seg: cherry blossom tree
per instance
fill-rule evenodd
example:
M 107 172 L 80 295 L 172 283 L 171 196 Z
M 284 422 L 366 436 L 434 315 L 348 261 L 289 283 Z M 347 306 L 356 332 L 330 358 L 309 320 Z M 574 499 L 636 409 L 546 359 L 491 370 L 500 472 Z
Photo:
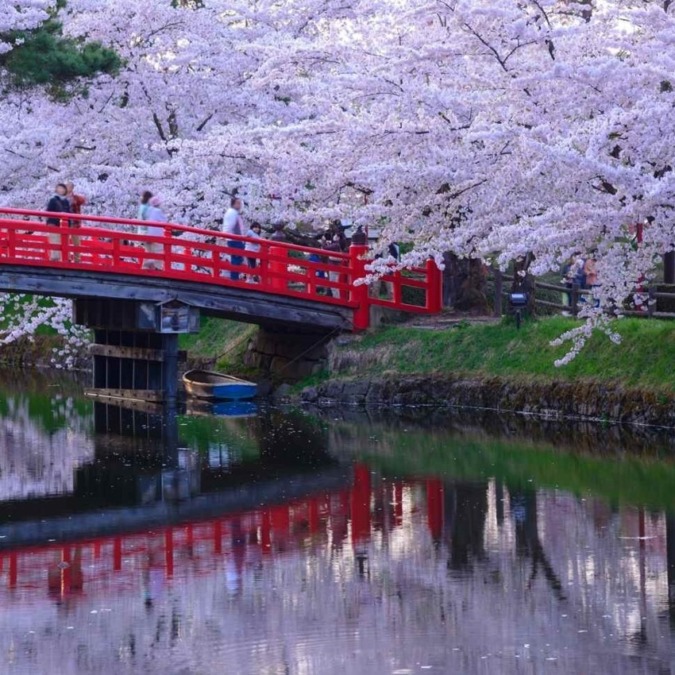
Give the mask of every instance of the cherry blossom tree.
M 411 241 L 416 247 L 403 263 L 419 262 L 431 254 L 438 260 L 445 249 L 502 265 L 527 256 L 534 274 L 556 269 L 576 250 L 595 255 L 602 285 L 593 290 L 602 307 L 585 306 L 591 321 L 564 337 L 574 340 L 571 358 L 594 326 L 610 331 L 602 308 L 616 308 L 634 292 L 639 279 L 650 277 L 661 255 L 673 249 L 672 176 L 668 138 L 672 135 L 672 62 L 673 10 L 669 3 L 619 2 L 615 3 L 505 2 L 472 1 L 426 3 L 360 7 L 354 16 L 333 29 L 322 53 L 314 42 L 284 58 L 278 52 L 274 70 L 264 76 L 290 92 L 291 100 L 306 99 L 306 117 L 283 130 L 282 143 L 266 162 L 275 177 L 294 174 L 299 180 L 282 182 L 293 190 L 290 200 L 311 205 L 319 219 L 351 208 L 356 221 L 385 223 L 387 238 Z M 636 223 L 646 223 L 644 240 L 638 248 L 630 235 Z M 364 196 L 364 202 L 338 203 L 347 187 Z
M 49 17 L 48 10 L 55 4 L 55 0 L 15 0 L 6 4 L 0 14 L 0 54 L 9 52 L 14 46 L 11 39 L 7 39 L 13 31 L 35 29 Z
M 383 240 L 411 241 L 413 248 L 402 264 L 416 264 L 432 255 L 440 264 L 445 250 L 503 267 L 527 256 L 534 275 L 557 269 L 576 250 L 595 255 L 601 285 L 593 291 L 601 307 L 586 306 L 589 322 L 569 335 L 576 350 L 594 326 L 610 331 L 604 309 L 617 308 L 634 293 L 640 279 L 650 278 L 661 255 L 673 250 L 673 175 L 669 140 L 673 131 L 675 6 L 668 1 L 474 0 L 298 0 L 212 0 L 144 3 L 139 0 L 70 0 L 58 14 L 67 36 L 98 41 L 116 51 L 125 63 L 118 76 L 100 75 L 87 83 L 87 95 L 56 103 L 42 89 L 8 92 L 0 105 L 0 182 L 3 204 L 42 207 L 54 182 L 71 177 L 98 213 L 133 214 L 139 190 L 148 187 L 161 194 L 172 219 L 203 226 L 215 222 L 234 190 L 245 197 L 250 216 L 322 226 L 326 219 L 340 217 L 383 228 Z M 632 234 L 637 223 L 644 224 L 643 242 L 637 247 Z M 23 3 L 39 9 L 46 3 Z

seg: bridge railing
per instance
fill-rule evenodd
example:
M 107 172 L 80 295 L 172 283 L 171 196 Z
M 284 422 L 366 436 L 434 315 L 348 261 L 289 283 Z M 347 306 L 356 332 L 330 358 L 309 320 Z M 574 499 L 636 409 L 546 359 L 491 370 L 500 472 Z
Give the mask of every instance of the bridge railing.
M 368 246 L 352 246 L 347 254 L 271 240 L 229 234 L 179 224 L 89 215 L 54 213 L 0 207 L 0 264 L 126 274 L 234 287 L 347 307 L 354 310 L 354 329 L 365 329 L 369 326 L 370 306 L 376 305 L 404 311 L 428 313 L 441 311 L 441 273 L 432 261 L 423 268 L 387 275 L 384 280 L 392 292 L 385 298 L 377 297 L 367 287 L 355 283 L 366 276 Z

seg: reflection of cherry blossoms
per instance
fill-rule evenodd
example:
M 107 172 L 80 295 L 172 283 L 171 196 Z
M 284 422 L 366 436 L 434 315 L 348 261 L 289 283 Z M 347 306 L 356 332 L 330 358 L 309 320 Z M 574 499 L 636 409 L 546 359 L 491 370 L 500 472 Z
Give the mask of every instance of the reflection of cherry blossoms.
M 74 398 L 56 396 L 51 399 L 51 432 L 31 414 L 29 398 L 18 397 L 7 397 L 7 412 L 0 419 L 0 501 L 69 493 L 73 492 L 75 472 L 78 467 L 92 461 L 94 457 L 94 444 L 90 434 L 91 420 L 82 417 L 74 408 Z
M 432 665 L 437 672 L 515 673 L 528 672 L 579 672 L 579 664 L 592 662 L 598 672 L 650 672 L 671 658 L 673 638 L 667 615 L 667 518 L 663 513 L 646 516 L 643 512 L 557 491 L 511 488 L 489 482 L 436 481 L 445 499 L 435 504 L 443 513 L 437 537 L 431 533 L 428 482 L 410 480 L 393 482 L 376 478 L 372 489 L 372 528 L 356 547 L 349 539 L 355 516 L 339 506 L 345 495 L 329 494 L 320 511 L 314 533 L 299 524 L 277 528 L 270 546 L 264 549 L 258 536 L 260 523 L 245 514 L 174 527 L 170 538 L 163 530 L 120 537 L 120 561 L 116 567 L 113 537 L 22 553 L 16 589 L 0 588 L 0 601 L 9 611 L 0 614 L 0 646 L 17 645 L 16 664 L 47 673 L 55 662 L 61 674 L 82 673 L 82 654 L 86 654 L 87 672 L 165 672 L 168 660 L 186 672 L 216 672 L 226 654 L 229 673 L 373 673 L 384 662 L 397 666 Z M 84 586 L 54 601 L 47 593 L 45 566 L 61 548 L 81 553 Z M 651 668 L 631 668 L 643 659 Z

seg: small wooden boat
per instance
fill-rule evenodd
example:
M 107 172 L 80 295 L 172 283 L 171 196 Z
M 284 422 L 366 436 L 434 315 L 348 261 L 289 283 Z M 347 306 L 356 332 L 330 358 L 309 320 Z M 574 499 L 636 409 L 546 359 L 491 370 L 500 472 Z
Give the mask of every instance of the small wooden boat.
M 183 375 L 182 379 L 188 395 L 204 399 L 237 400 L 250 399 L 256 396 L 257 390 L 257 384 L 217 372 L 202 370 L 190 370 Z

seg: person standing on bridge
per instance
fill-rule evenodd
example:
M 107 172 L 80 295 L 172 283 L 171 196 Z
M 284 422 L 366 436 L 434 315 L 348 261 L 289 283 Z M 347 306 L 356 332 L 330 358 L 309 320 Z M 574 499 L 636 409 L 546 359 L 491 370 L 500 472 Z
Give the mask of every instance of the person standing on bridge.
M 328 229 L 325 234 L 325 239 L 323 248 L 329 251 L 333 251 L 343 253 L 348 250 L 348 244 L 344 233 L 344 229 L 340 220 L 333 220 L 330 224 Z M 342 275 L 338 272 L 329 271 L 329 280 L 333 282 L 340 282 Z M 340 298 L 340 290 L 337 288 L 329 288 L 327 295 Z M 328 262 L 333 265 L 343 264 L 341 260 L 329 257 Z
M 258 261 L 256 257 L 247 257 L 248 266 L 252 272 L 247 275 L 247 282 L 252 283 L 258 283 L 259 279 L 253 272 L 258 265 Z M 253 222 L 246 235 L 252 239 L 262 239 L 262 229 L 260 223 L 256 222 Z M 254 241 L 247 241 L 245 244 L 245 250 L 254 253 L 258 253 L 262 246 Z
M 86 203 L 86 198 L 83 196 L 74 192 L 74 186 L 73 182 L 69 181 L 65 183 L 66 189 L 66 197 L 70 205 L 70 212 L 78 215 L 82 213 L 82 208 Z
M 77 215 L 81 214 L 82 207 L 86 202 L 86 198 L 83 196 L 74 192 L 74 185 L 72 181 L 65 182 L 65 185 L 67 190 L 66 197 L 70 206 L 70 212 Z M 81 221 L 77 219 L 75 220 L 70 220 L 68 225 L 72 228 L 79 228 L 81 225 Z M 73 236 L 71 240 L 74 247 L 78 249 L 81 241 L 79 236 Z M 75 253 L 73 258 L 75 262 L 80 262 L 80 253 Z
M 243 220 L 241 216 L 242 204 L 241 198 L 233 197 L 230 202 L 230 206 L 224 214 L 222 225 L 223 232 L 230 235 L 244 235 L 245 233 Z M 244 250 L 245 246 L 244 242 L 240 240 L 226 240 L 226 245 L 231 248 Z M 230 261 L 233 266 L 239 266 L 243 264 L 243 256 L 235 255 L 230 255 Z M 230 274 L 232 280 L 239 280 L 240 276 L 240 272 L 232 270 Z
M 55 188 L 55 194 L 49 199 L 46 211 L 53 213 L 70 213 L 70 204 L 67 198 L 67 189 L 66 185 L 62 183 L 58 183 Z M 50 233 L 48 236 L 50 244 L 61 247 L 61 235 L 57 233 Z M 50 261 L 61 261 L 61 251 L 56 248 L 50 248 L 49 255 Z M 57 217 L 47 217 L 46 224 L 53 226 L 60 226 L 64 219 Z
M 167 222 L 167 218 L 160 207 L 161 201 L 159 197 L 153 196 L 148 192 L 143 193 L 141 208 L 139 212 L 143 220 L 151 221 L 155 223 Z M 142 269 L 161 270 L 164 268 L 163 261 L 157 257 L 147 258 L 143 261 Z M 163 237 L 165 233 L 164 228 L 158 225 L 153 224 L 145 226 L 143 233 L 150 236 L 157 237 Z M 163 254 L 164 250 L 164 245 L 159 242 L 145 242 L 144 247 L 148 253 L 157 254 Z M 144 205 L 143 200 L 147 194 L 151 195 Z
M 141 195 L 141 199 L 138 210 L 138 220 L 147 220 L 147 212 L 150 206 L 150 201 L 154 194 L 150 191 L 146 190 Z

